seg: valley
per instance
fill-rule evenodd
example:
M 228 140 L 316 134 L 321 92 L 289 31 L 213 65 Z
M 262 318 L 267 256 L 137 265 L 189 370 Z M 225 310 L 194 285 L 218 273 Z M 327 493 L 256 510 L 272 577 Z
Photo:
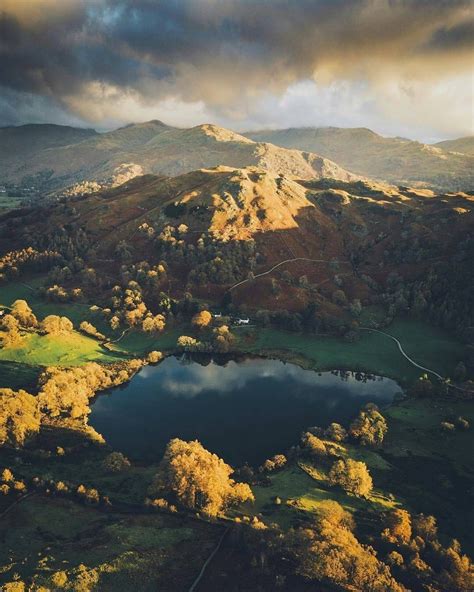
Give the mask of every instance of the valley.
M 470 460 L 473 414 L 472 194 L 465 191 L 401 186 L 354 175 L 336 166 L 296 153 L 281 153 L 214 126 L 201 126 L 190 135 L 206 136 L 192 162 L 173 168 L 137 170 L 129 177 L 58 191 L 0 213 L 0 430 L 1 446 L 0 520 L 4 527 L 1 584 L 24 583 L 32 590 L 192 589 L 270 590 L 277 583 L 284 590 L 340 589 L 329 576 L 300 575 L 310 536 L 322 544 L 340 545 L 330 537 L 349 537 L 340 552 L 357 554 L 363 583 L 370 573 L 383 582 L 381 590 L 423 590 L 426 566 L 435 590 L 468 590 L 470 569 L 473 471 Z M 150 128 L 173 143 L 187 134 L 150 121 L 136 145 L 143 151 Z M 87 142 L 104 142 L 103 134 L 91 134 L 77 143 L 45 149 L 68 151 Z M 207 147 L 219 141 L 225 148 L 209 161 Z M 248 150 L 272 153 L 276 159 L 250 159 Z M 409 534 L 397 535 L 398 519 L 409 525 Z M 60 187 L 52 174 L 47 192 Z M 85 153 L 97 162 L 89 144 Z
M 473 4 L 468 0 L 315 0 L 250 2 L 246 0 L 0 0 L 0 592 L 474 592 L 474 135 Z

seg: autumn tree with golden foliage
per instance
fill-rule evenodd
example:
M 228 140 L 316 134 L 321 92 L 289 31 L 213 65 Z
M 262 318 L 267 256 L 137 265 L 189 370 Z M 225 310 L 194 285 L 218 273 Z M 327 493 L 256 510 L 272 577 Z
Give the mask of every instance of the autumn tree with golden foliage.
M 356 419 L 351 423 L 349 431 L 352 437 L 359 440 L 361 444 L 369 446 L 379 446 L 383 441 L 385 435 L 388 429 L 386 421 L 375 404 L 368 403 L 359 413 Z
M 382 533 L 382 537 L 391 542 L 408 543 L 411 537 L 412 533 L 411 518 L 409 512 L 403 509 L 395 509 L 387 514 L 384 521 L 386 527 Z
M 33 313 L 27 302 L 24 300 L 16 300 L 12 305 L 11 309 L 11 313 L 18 321 L 21 327 L 28 328 L 35 328 L 38 324 L 36 317 Z
M 36 398 L 23 390 L 15 391 L 8 388 L 2 388 L 0 391 L 0 445 L 7 445 L 18 447 L 24 445 L 26 441 L 32 437 L 39 431 L 40 423 L 40 415 Z
M 371 491 L 373 486 L 372 479 L 365 463 L 348 459 L 340 459 L 333 464 L 329 473 L 329 481 L 331 485 L 338 485 L 347 492 L 359 496 L 367 496 Z
M 165 318 L 162 314 L 158 314 L 154 316 L 150 315 L 145 318 L 142 323 L 142 330 L 145 332 L 161 332 L 165 327 Z
M 354 519 L 350 513 L 346 510 L 337 502 L 333 500 L 328 499 L 319 502 L 316 509 L 316 513 L 319 521 L 324 520 L 335 527 L 343 527 L 351 531 L 353 531 L 355 527 Z
M 128 380 L 144 364 L 139 360 L 130 360 L 130 361 L 108 366 L 98 364 L 94 362 L 90 362 L 80 367 L 63 368 L 57 367 L 49 367 L 39 377 L 40 391 L 37 398 L 40 409 L 43 413 L 52 418 L 64 418 L 76 420 L 82 420 L 90 413 L 89 400 L 94 396 L 96 392 L 113 386 L 117 386 Z
M 296 573 L 311 581 L 315 581 L 337 586 L 344 590 L 382 592 L 402 592 L 406 589 L 393 578 L 388 566 L 378 559 L 373 548 L 360 543 L 351 531 L 352 522 L 348 522 L 343 509 L 333 506 L 325 509 L 327 516 L 322 515 L 321 519 L 311 528 L 299 529 L 290 533 L 287 541 L 288 549 L 293 556 L 296 564 Z
M 6 348 L 11 347 L 17 347 L 22 344 L 23 338 L 20 332 L 20 325 L 18 320 L 11 314 L 7 314 L 0 318 L 0 339 L 2 347 Z
M 130 468 L 131 464 L 127 457 L 120 452 L 112 452 L 105 458 L 102 464 L 103 468 L 108 472 L 113 473 L 117 473 L 122 472 Z
M 50 335 L 60 335 L 69 333 L 73 331 L 73 325 L 71 321 L 65 316 L 50 315 L 43 319 L 40 324 L 40 330 L 44 333 Z
M 216 455 L 206 450 L 197 440 L 188 442 L 178 439 L 174 439 L 169 442 L 157 473 L 149 490 L 150 496 L 155 497 L 170 495 L 185 508 L 200 511 L 213 517 L 227 507 L 237 503 L 255 500 L 249 485 L 242 483 L 237 483 L 230 477 L 233 472 L 232 468 Z
M 308 454 L 313 457 L 322 457 L 327 456 L 328 452 L 326 446 L 322 440 L 309 432 L 307 432 L 302 435 L 301 443 L 304 451 Z
M 194 315 L 191 321 L 192 325 L 199 329 L 202 329 L 206 327 L 210 324 L 212 320 L 212 316 L 210 312 L 205 310 L 199 312 Z

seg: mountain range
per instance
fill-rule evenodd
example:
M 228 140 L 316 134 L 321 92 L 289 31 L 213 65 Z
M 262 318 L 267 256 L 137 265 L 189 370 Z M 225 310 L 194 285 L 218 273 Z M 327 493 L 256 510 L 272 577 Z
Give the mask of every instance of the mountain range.
M 185 129 L 168 126 L 159 121 L 151 121 L 146 123 L 129 125 L 110 132 L 100 134 L 91 130 L 81 130 L 75 135 L 69 127 L 33 125 L 0 129 L 0 143 L 5 147 L 0 154 L 0 179 L 7 182 L 24 182 L 25 178 L 46 189 L 55 190 L 86 181 L 110 182 L 117 184 L 137 175 L 151 173 L 160 175 L 173 176 L 199 169 L 222 165 L 234 167 L 257 166 L 277 173 L 303 179 L 330 177 L 347 181 L 361 178 L 343 169 L 333 162 L 312 153 L 278 147 L 268 143 L 256 142 L 226 129 L 208 124 Z M 15 150 L 9 150 L 7 145 L 14 146 Z M 30 136 L 36 139 L 30 143 Z
M 259 142 L 269 142 L 286 148 L 315 152 L 358 174 L 400 185 L 426 186 L 437 191 L 452 191 L 472 189 L 474 184 L 474 136 L 442 142 L 431 145 L 399 137 L 391 138 L 384 137 L 366 128 L 339 128 L 335 127 L 313 128 L 309 127 L 249 132 L 245 136 Z
M 0 129 L 0 183 L 33 184 L 44 191 L 58 191 L 75 184 L 95 182 L 116 185 L 142 174 L 174 176 L 200 169 L 218 166 L 241 167 L 255 166 L 275 173 L 302 180 L 329 178 L 345 181 L 356 181 L 368 177 L 398 185 L 423 186 L 439 191 L 463 191 L 472 189 L 474 182 L 474 139 L 470 137 L 429 145 L 401 138 L 385 138 L 368 129 L 322 128 L 295 128 L 252 132 L 242 135 L 218 126 L 206 124 L 186 129 L 176 128 L 154 120 L 145 123 L 133 124 L 109 132 L 99 133 L 94 130 L 54 125 L 28 125 Z

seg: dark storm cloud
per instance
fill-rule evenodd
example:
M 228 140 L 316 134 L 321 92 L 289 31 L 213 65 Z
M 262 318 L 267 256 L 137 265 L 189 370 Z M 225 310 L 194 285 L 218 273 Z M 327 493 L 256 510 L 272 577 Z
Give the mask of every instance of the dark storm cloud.
M 465 50 L 470 52 L 474 52 L 474 20 L 470 20 L 449 28 L 444 27 L 436 31 L 428 42 L 426 46 L 428 50 L 445 52 L 450 50 L 457 52 L 461 50 Z
M 237 110 L 242 101 L 251 101 L 262 92 L 281 92 L 291 84 L 306 78 L 355 77 L 373 79 L 385 75 L 385 70 L 413 68 L 424 76 L 436 77 L 440 56 L 450 62 L 442 64 L 444 69 L 462 70 L 469 59 L 468 35 L 472 29 L 472 3 L 468 0 L 161 0 L 3 0 L 0 16 L 0 86 L 9 90 L 3 98 L 35 95 L 52 99 L 62 107 L 87 119 L 92 104 L 107 97 L 130 93 L 149 104 L 171 96 L 187 101 L 202 101 L 211 108 Z

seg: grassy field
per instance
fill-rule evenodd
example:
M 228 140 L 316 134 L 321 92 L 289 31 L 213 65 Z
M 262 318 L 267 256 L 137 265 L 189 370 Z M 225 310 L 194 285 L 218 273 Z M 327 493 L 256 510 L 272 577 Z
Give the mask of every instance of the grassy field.
M 0 349 L 0 387 L 25 388 L 31 385 L 33 376 L 38 374 L 41 366 L 55 365 L 68 366 L 78 366 L 90 361 L 106 363 L 129 357 L 141 356 L 152 350 L 167 351 L 172 350 L 180 333 L 179 329 L 171 327 L 159 335 L 150 335 L 135 330 L 127 333 L 107 350 L 103 348 L 97 340 L 76 332 L 70 334 L 57 336 L 43 336 L 33 333 L 25 334 L 23 342 L 19 347 Z M 43 278 L 28 279 L 28 283 L 12 282 L 2 287 L 0 291 L 0 307 L 9 307 L 16 299 L 26 299 L 40 321 L 47 315 L 54 314 L 68 317 L 76 327 L 84 320 L 91 322 L 98 330 L 113 340 L 120 337 L 121 331 L 112 332 L 101 313 L 90 311 L 90 305 L 83 303 L 52 303 L 44 301 L 37 290 L 43 283 Z
M 401 354 L 393 341 L 383 335 L 361 331 L 360 341 L 349 343 L 337 338 L 295 333 L 272 329 L 239 329 L 234 330 L 238 336 L 237 347 L 247 353 L 273 355 L 299 363 L 307 367 L 319 370 L 342 369 L 366 371 L 396 379 L 404 385 L 418 378 L 422 372 L 410 364 Z M 401 340 L 405 350 L 414 360 L 447 376 L 451 375 L 456 365 L 463 356 L 463 346 L 453 337 L 444 331 L 413 319 L 401 319 L 393 322 L 386 331 Z M 88 320 L 111 339 L 119 337 L 120 333 L 113 333 L 100 313 L 90 311 L 90 305 L 82 303 L 49 303 L 44 301 L 36 290 L 44 281 L 40 276 L 27 282 L 11 282 L 0 290 L 0 306 L 9 306 L 16 298 L 26 299 L 40 319 L 49 314 L 65 315 L 77 326 L 82 320 Z M 45 356 L 39 353 L 31 357 L 33 347 L 26 347 L 24 353 L 15 351 L 16 358 L 5 352 L 7 358 L 0 356 L 10 361 L 25 361 L 27 356 L 30 364 L 79 363 L 88 359 L 103 359 L 104 353 L 95 341 L 93 345 L 83 340 L 76 343 L 79 350 L 76 362 L 68 362 L 75 357 L 52 344 Z M 169 351 L 174 349 L 177 337 L 186 329 L 174 326 L 159 336 L 148 335 L 138 332 L 128 332 L 113 349 L 135 355 L 141 355 L 153 349 Z M 363 323 L 380 320 L 381 311 L 373 307 L 364 311 Z M 39 345 L 31 342 L 31 346 Z
M 0 349 L 0 361 L 6 361 L 32 365 L 41 365 L 46 366 L 50 365 L 73 366 L 81 365 L 90 361 L 109 362 L 116 361 L 118 356 L 103 349 L 97 340 L 75 332 L 62 335 L 40 335 L 36 333 L 26 334 L 20 347 L 12 347 Z
M 49 302 L 42 297 L 37 290 L 44 284 L 44 277 L 37 277 L 24 282 L 11 282 L 7 284 L 0 289 L 0 307 L 10 306 L 15 300 L 20 299 L 26 300 L 39 320 L 49 315 L 53 314 L 61 316 L 66 316 L 72 321 L 75 326 L 79 325 L 82 321 L 86 320 L 92 323 L 102 332 L 111 338 L 114 334 L 113 333 L 101 314 L 90 310 L 91 304 L 74 302 L 63 303 Z
M 344 369 L 370 372 L 395 379 L 404 384 L 410 383 L 418 378 L 423 372 L 413 366 L 402 356 L 394 342 L 383 335 L 361 331 L 360 340 L 352 344 L 335 337 L 322 337 L 270 329 L 248 330 L 239 330 L 239 346 L 248 353 L 274 354 L 290 361 L 295 361 L 307 367 L 317 370 Z M 441 330 L 412 319 L 396 321 L 385 331 L 401 340 L 405 350 L 414 360 L 447 376 L 451 374 L 459 360 L 463 358 L 463 346 L 453 337 Z
M 409 456 L 414 455 L 438 458 L 442 457 L 448 462 L 453 464 L 462 473 L 474 475 L 472 467 L 472 429 L 464 430 L 458 428 L 452 433 L 443 431 L 440 427 L 440 423 L 444 421 L 455 422 L 460 415 L 468 420 L 472 428 L 474 421 L 474 405 L 472 401 L 461 401 L 441 399 L 432 400 L 411 398 L 387 409 L 385 413 L 390 427 L 384 445 L 385 451 L 396 456 Z
M 291 463 L 285 468 L 270 475 L 271 484 L 252 488 L 255 495 L 255 503 L 243 505 L 243 511 L 251 515 L 262 514 L 266 523 L 276 522 L 286 529 L 303 517 L 317 513 L 321 502 L 328 500 L 336 501 L 352 514 L 359 512 L 377 513 L 395 508 L 402 503 L 393 496 L 389 497 L 390 489 L 382 489 L 377 485 L 378 477 L 381 472 L 386 473 L 385 483 L 389 482 L 389 478 L 392 468 L 377 452 L 348 444 L 335 444 L 326 440 L 327 445 L 335 449 L 338 456 L 365 462 L 374 480 L 374 490 L 366 499 L 347 494 L 340 487 L 332 487 L 328 480 L 328 470 L 334 459 L 327 459 L 328 462 L 302 460 L 297 463 Z M 280 497 L 281 504 L 275 504 L 275 497 Z
M 142 515 L 124 515 L 114 512 L 104 512 L 60 498 L 52 498 L 36 495 L 20 503 L 15 510 L 3 517 L 0 552 L 0 583 L 12 581 L 17 573 L 23 581 L 45 585 L 49 589 L 58 589 L 63 587 L 51 586 L 51 576 L 58 571 L 64 571 L 73 589 L 88 590 L 97 581 L 103 591 L 131 590 L 146 592 L 157 590 L 181 591 L 188 589 L 221 534 L 222 527 L 178 516 L 152 514 Z

